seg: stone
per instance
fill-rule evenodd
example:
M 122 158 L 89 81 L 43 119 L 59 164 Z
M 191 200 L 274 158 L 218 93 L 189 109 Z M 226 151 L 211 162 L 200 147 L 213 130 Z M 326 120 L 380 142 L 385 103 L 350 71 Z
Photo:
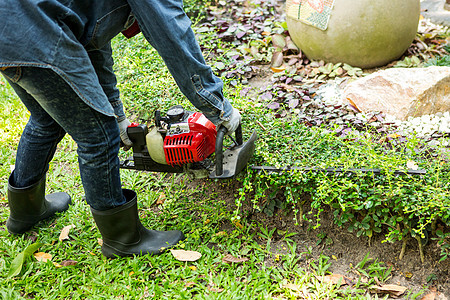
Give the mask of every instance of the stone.
M 322 30 L 287 15 L 287 24 L 290 35 L 294 42 L 310 60 L 321 60 L 334 63 L 343 62 L 355 67 L 370 68 L 382 66 L 402 56 L 414 39 L 417 32 L 420 14 L 420 0 L 335 0 L 326 30 Z M 299 0 L 287 0 L 285 7 L 289 8 Z M 323 1 L 314 1 L 320 3 Z
M 450 67 L 438 66 L 433 66 L 425 68 L 392 68 L 375 72 L 365 77 L 357 79 L 345 85 L 342 92 L 342 103 L 350 103 L 349 99 L 363 112 L 368 112 L 381 111 L 388 115 L 392 115 L 397 119 L 402 121 L 423 116 L 423 120 L 431 121 L 431 116 L 439 112 L 443 113 L 444 118 L 449 116 L 450 108 Z
M 421 0 L 421 7 L 422 15 L 426 18 L 432 21 L 433 23 L 445 26 L 450 26 L 450 4 L 447 4 L 446 0 Z

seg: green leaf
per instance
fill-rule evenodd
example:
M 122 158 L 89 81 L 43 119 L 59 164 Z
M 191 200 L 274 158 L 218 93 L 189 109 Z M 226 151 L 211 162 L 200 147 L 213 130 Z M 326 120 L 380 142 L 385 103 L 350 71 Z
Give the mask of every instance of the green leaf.
M 226 66 L 224 63 L 219 61 L 220 62 L 215 63 L 214 67 L 215 66 L 218 70 L 224 70 Z
M 10 269 L 7 276 L 8 278 L 13 277 L 19 274 L 22 268 L 25 258 L 25 252 L 21 252 L 15 257 L 11 264 Z
M 333 66 L 333 70 L 336 70 L 342 66 L 342 63 L 338 63 Z
M 17 255 L 12 262 L 7 276 L 8 278 L 13 277 L 19 274 L 22 269 L 24 263 L 27 258 L 29 257 L 43 245 L 42 243 L 38 242 L 37 242 L 30 245 L 22 252 Z
M 416 65 L 419 65 L 420 64 L 420 60 L 417 56 L 413 56 L 411 59 L 411 62 Z

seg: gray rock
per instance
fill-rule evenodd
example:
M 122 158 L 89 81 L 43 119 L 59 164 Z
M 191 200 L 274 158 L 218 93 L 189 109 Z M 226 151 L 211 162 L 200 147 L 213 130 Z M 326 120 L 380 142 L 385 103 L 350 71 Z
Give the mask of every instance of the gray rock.
M 430 19 L 434 23 L 446 26 L 450 26 L 450 10 L 446 9 L 446 0 L 421 0 L 421 7 L 422 15 L 426 18 Z

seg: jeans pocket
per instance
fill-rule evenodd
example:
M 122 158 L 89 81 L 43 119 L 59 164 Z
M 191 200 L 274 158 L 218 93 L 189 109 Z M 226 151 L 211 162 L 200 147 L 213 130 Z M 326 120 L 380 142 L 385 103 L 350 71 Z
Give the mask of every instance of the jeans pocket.
M 14 83 L 18 82 L 22 76 L 22 68 L 20 67 L 8 67 L 6 68 L 1 70 L 1 72 L 5 78 Z

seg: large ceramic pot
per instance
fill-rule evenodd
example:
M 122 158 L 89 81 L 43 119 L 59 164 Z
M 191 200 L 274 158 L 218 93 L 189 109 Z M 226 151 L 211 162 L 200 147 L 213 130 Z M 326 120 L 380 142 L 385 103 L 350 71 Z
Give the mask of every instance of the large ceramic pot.
M 420 0 L 335 0 L 330 16 L 327 29 L 323 30 L 312 26 L 291 17 L 287 16 L 288 29 L 292 39 L 308 58 L 312 60 L 322 60 L 335 63 L 340 62 L 363 68 L 370 68 L 384 65 L 400 57 L 412 43 L 417 31 L 420 12 Z M 303 0 L 303 2 L 309 1 L 312 5 L 326 0 Z M 291 5 L 300 0 L 287 0 L 287 8 Z

